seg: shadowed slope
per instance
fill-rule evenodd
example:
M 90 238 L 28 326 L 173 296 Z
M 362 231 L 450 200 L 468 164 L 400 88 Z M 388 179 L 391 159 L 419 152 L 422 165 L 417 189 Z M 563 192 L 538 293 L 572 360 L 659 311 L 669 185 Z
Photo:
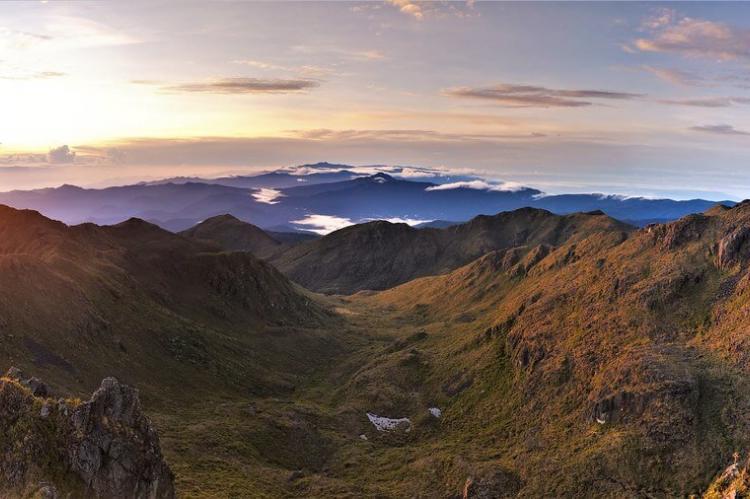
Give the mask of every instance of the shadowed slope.
M 233 251 L 247 251 L 260 258 L 266 258 L 283 249 L 284 245 L 258 227 L 227 214 L 210 218 L 179 234 L 192 239 L 215 243 L 224 250 Z
M 0 315 L 7 340 L 0 349 L 0 356 L 44 377 L 84 392 L 108 374 L 140 387 L 153 381 L 153 373 L 160 373 L 160 391 L 170 384 L 179 385 L 187 382 L 209 388 L 211 381 L 201 385 L 200 377 L 230 376 L 238 380 L 242 371 L 253 390 L 263 390 L 278 384 L 303 365 L 284 353 L 288 342 L 296 341 L 311 348 L 320 340 L 299 330 L 322 325 L 332 317 L 269 265 L 247 253 L 216 253 L 213 245 L 192 241 L 135 218 L 116 226 L 101 227 L 91 224 L 69 227 L 32 212 L 0 207 L 0 280 Z M 270 346 L 262 356 L 252 352 L 252 344 Z M 264 331 L 279 329 L 276 340 L 270 342 Z M 143 387 L 147 397 L 154 393 Z

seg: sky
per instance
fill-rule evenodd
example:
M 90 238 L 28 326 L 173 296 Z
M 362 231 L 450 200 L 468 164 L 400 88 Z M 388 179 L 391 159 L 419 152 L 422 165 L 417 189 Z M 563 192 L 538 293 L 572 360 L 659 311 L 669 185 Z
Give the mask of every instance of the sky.
M 744 3 L 589 3 L 416 2 L 407 0 L 376 2 L 204 2 L 151 0 L 147 2 L 0 2 L 0 190 L 61 185 L 103 186 L 182 175 L 220 176 L 323 161 L 360 165 L 408 165 L 475 174 L 485 178 L 528 185 L 550 193 L 596 192 L 678 198 L 739 199 L 750 197 L 750 8 Z

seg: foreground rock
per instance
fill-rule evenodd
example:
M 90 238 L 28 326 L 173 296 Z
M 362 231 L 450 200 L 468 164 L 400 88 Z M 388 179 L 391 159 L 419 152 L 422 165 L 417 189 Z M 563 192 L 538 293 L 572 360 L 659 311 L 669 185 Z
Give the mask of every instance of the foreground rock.
M 0 379 L 0 496 L 32 495 L 113 498 L 174 498 L 173 476 L 161 453 L 158 435 L 141 408 L 137 389 L 121 384 L 115 378 L 106 378 L 87 402 L 63 399 L 55 400 L 34 395 L 30 388 L 17 379 L 7 376 Z

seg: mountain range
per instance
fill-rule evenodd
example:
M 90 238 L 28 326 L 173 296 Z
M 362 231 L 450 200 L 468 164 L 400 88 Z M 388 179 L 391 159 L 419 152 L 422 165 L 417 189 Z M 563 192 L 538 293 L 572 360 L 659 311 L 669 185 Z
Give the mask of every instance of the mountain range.
M 465 176 L 428 176 L 429 181 L 402 178 L 382 172 L 369 175 L 357 173 L 357 167 L 321 163 L 298 167 L 304 174 L 279 171 L 251 176 L 224 177 L 215 179 L 181 178 L 100 189 L 86 189 L 69 185 L 53 188 L 0 193 L 0 203 L 19 208 L 34 209 L 51 218 L 71 224 L 87 222 L 112 225 L 136 216 L 172 231 L 185 230 L 211 217 L 227 214 L 260 227 L 278 232 L 310 231 L 324 233 L 348 225 L 373 220 L 400 220 L 415 224 L 444 220 L 464 222 L 478 215 L 488 215 L 525 207 L 541 208 L 559 214 L 600 210 L 610 216 L 637 226 L 673 220 L 688 214 L 705 211 L 716 202 L 698 199 L 682 201 L 593 194 L 546 195 L 537 189 L 479 182 L 478 186 Z M 734 202 L 722 201 L 729 206 Z
M 95 489 L 85 481 L 85 467 L 74 473 L 65 459 L 45 461 L 41 450 L 19 455 L 19 442 L 49 442 L 52 423 L 62 442 L 78 442 L 63 412 L 116 401 L 100 393 L 79 405 L 109 375 L 138 388 L 149 423 L 139 416 L 144 432 L 158 434 L 163 456 L 173 475 L 176 495 L 192 497 L 563 497 L 724 496 L 748 486 L 744 458 L 750 447 L 750 373 L 747 369 L 747 302 L 750 262 L 750 203 L 721 206 L 671 222 L 637 229 L 599 211 L 562 215 L 525 207 L 441 229 L 417 229 L 401 223 L 369 222 L 340 230 L 321 238 L 284 241 L 232 216 L 219 216 L 179 235 L 137 218 L 106 227 L 89 223 L 69 226 L 32 211 L 0 207 L 0 335 L 0 361 L 43 378 L 62 405 L 45 391 L 28 395 L 13 378 L 0 379 L 0 394 L 24 404 L 20 414 L 0 411 L 2 454 L 0 469 L 14 478 L 0 485 L 0 493 L 13 496 L 41 490 L 99 495 L 113 486 L 105 474 Z M 119 469 L 124 454 L 108 453 L 108 469 Z M 135 444 L 128 458 L 146 462 Z M 138 434 L 112 428 L 120 440 Z M 100 386 L 128 393 L 107 379 Z M 116 414 L 125 425 L 128 418 L 119 405 Z

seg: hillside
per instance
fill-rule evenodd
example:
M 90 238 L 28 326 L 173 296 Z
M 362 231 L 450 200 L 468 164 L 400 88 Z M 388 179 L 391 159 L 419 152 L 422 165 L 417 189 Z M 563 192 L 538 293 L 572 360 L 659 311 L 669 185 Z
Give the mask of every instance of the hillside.
M 744 203 L 732 209 L 718 208 L 668 224 L 648 227 L 624 238 L 612 231 L 555 246 L 521 247 L 493 252 L 446 275 L 419 279 L 375 295 L 355 295 L 353 302 L 425 333 L 393 351 L 383 350 L 364 365 L 366 388 L 381 393 L 416 390 L 419 399 L 442 409 L 439 434 L 421 439 L 418 454 L 431 457 L 399 471 L 411 476 L 412 487 L 397 490 L 412 493 L 417 482 L 423 494 L 446 494 L 430 484 L 429 467 L 441 465 L 447 474 L 465 468 L 492 498 L 500 492 L 497 472 L 516 487 L 518 496 L 599 497 L 684 496 L 701 493 L 731 462 L 735 450 L 744 456 L 750 443 L 747 349 L 747 287 L 750 258 L 750 204 Z M 391 398 L 395 406 L 375 408 L 415 419 L 422 409 L 413 397 Z M 455 463 L 456 450 L 470 450 L 474 465 Z M 411 370 L 400 359 L 410 350 L 418 366 Z M 387 459 L 407 459 L 408 451 L 395 451 Z M 456 476 L 453 487 L 460 489 L 462 478 Z M 345 389 L 354 397 L 356 384 Z M 428 431 L 419 425 L 411 431 Z
M 385 289 L 421 276 L 445 273 L 491 251 L 518 246 L 543 244 L 556 245 L 598 232 L 629 232 L 632 227 L 614 220 L 599 212 L 559 216 L 543 210 L 527 208 L 491 216 L 479 216 L 466 223 L 440 229 L 415 229 L 407 225 L 378 221 L 344 228 L 320 239 L 299 245 L 273 258 L 272 263 L 293 280 L 310 289 L 321 292 L 347 294 L 366 289 Z
M 221 248 L 228 251 L 247 251 L 259 258 L 267 258 L 280 251 L 284 248 L 283 244 L 261 229 L 227 214 L 210 218 L 187 230 L 180 232 L 182 236 L 192 239 L 216 244 Z
M 167 385 L 203 387 L 202 377 L 233 376 L 242 371 L 253 390 L 263 390 L 267 380 L 270 387 L 285 383 L 287 365 L 274 367 L 272 353 L 252 353 L 252 344 L 266 344 L 265 331 L 276 328 L 288 331 L 278 336 L 278 354 L 283 355 L 285 341 L 306 342 L 305 334 L 292 331 L 317 327 L 329 320 L 329 315 L 269 265 L 246 253 L 217 253 L 214 246 L 195 242 L 135 218 L 115 226 L 101 227 L 90 224 L 70 227 L 32 212 L 0 207 L 0 279 L 9 284 L 0 289 L 1 326 L 7 339 L 0 348 L 0 355 L 11 363 L 85 393 L 101 379 L 113 374 L 129 384 L 152 383 L 152 372 L 163 373 L 158 391 Z M 226 351 L 239 353 L 227 359 Z
M 744 456 L 750 448 L 750 373 L 747 369 L 747 283 L 750 276 L 750 202 L 732 208 L 720 207 L 670 223 L 637 230 L 598 213 L 559 216 L 534 208 L 482 218 L 444 229 L 413 229 L 405 225 L 380 222 L 351 227 L 294 249 L 347 236 L 340 248 L 375 250 L 385 261 L 391 238 L 403 249 L 415 245 L 413 262 L 429 260 L 418 253 L 431 240 L 442 252 L 433 258 L 445 273 L 420 277 L 383 291 L 331 297 L 310 294 L 292 284 L 274 268 L 245 252 L 217 252 L 217 246 L 172 234 L 139 219 L 104 228 L 90 224 L 70 227 L 32 212 L 0 208 L 0 290 L 1 331 L 0 360 L 46 379 L 57 397 L 88 396 L 103 377 L 112 375 L 140 389 L 144 409 L 154 423 L 178 496 L 201 497 L 678 497 L 745 487 L 744 468 L 731 468 L 735 451 Z M 56 411 L 48 424 L 35 415 L 39 403 L 10 385 L 33 429 L 65 424 Z M 331 266 L 345 255 L 329 256 L 309 266 Z M 55 468 L 35 468 L 39 454 L 29 454 L 30 469 L 42 474 Z M 51 438 L 48 433 L 30 433 L 39 443 Z
M 272 267 L 245 252 L 219 253 L 214 245 L 196 242 L 137 219 L 106 227 L 89 224 L 70 227 L 34 212 L 1 206 L 0 215 L 0 301 L 0 364 L 14 365 L 45 380 L 54 394 L 74 399 L 79 396 L 87 397 L 103 378 L 112 377 L 139 389 L 144 407 L 160 434 L 167 462 L 174 467 L 178 488 L 201 475 L 193 471 L 185 472 L 186 441 L 176 443 L 170 438 L 175 428 L 191 428 L 191 417 L 203 417 L 206 399 L 219 402 L 291 394 L 309 375 L 348 348 L 338 332 L 340 320 Z M 219 446 L 210 451 L 196 446 L 197 462 L 220 462 L 227 448 Z M 262 445 L 258 438 L 247 439 L 248 445 Z M 224 477 L 215 484 L 233 487 Z M 24 490 L 28 483 L 14 482 L 14 486 Z M 48 437 L 36 435 L 40 442 Z

